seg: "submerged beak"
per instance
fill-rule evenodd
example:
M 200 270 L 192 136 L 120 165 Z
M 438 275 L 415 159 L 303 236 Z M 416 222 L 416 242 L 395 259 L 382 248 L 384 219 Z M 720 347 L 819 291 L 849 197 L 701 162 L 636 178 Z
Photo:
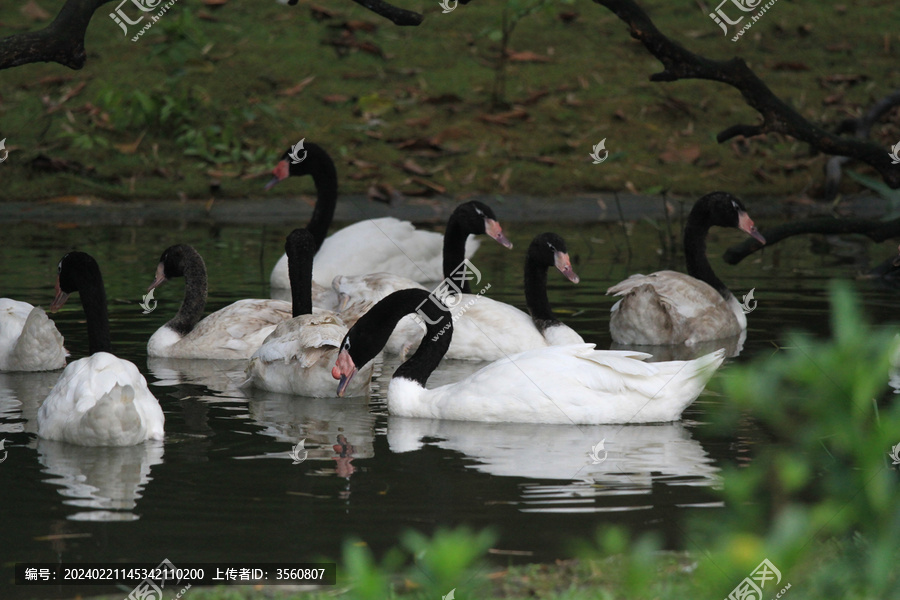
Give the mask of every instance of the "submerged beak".
M 499 223 L 495 220 L 489 218 L 485 218 L 485 233 L 491 237 L 506 248 L 510 249 L 514 246 L 505 236 Z
M 557 251 L 555 254 L 555 266 L 567 279 L 573 283 L 579 283 L 580 279 L 573 269 L 568 254 L 563 252 Z
M 341 350 L 332 371 L 332 375 L 334 379 L 338 379 L 339 383 L 337 389 L 337 396 L 342 398 L 354 374 L 358 371 L 347 350 Z
M 60 289 L 58 277 L 55 288 L 56 295 L 54 299 L 50 306 L 50 312 L 54 313 L 60 309 L 64 305 L 68 298 L 69 294 L 65 293 Z
M 277 163 L 276 167 L 272 170 L 273 177 L 265 186 L 265 190 L 269 190 L 278 183 L 289 177 L 289 168 L 287 160 L 283 159 Z
M 765 238 L 760 234 L 749 215 L 745 212 L 741 211 L 739 214 L 738 228 L 751 236 L 762 244 L 766 243 Z
M 164 265 L 161 261 L 158 265 L 154 281 L 151 284 L 148 288 L 148 292 L 156 288 L 167 280 L 164 273 Z

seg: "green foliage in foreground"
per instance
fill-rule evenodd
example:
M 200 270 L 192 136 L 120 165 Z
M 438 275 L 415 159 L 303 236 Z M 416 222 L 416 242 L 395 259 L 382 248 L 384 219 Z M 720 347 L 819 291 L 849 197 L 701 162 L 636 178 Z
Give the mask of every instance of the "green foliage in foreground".
M 762 595 L 767 600 L 788 587 L 781 597 L 789 599 L 900 599 L 900 478 L 887 453 L 900 441 L 900 405 L 884 395 L 898 343 L 893 331 L 875 331 L 864 322 L 857 299 L 846 285 L 832 286 L 832 340 L 822 341 L 803 334 L 792 334 L 782 349 L 747 366 L 729 366 L 717 381 L 726 399 L 712 416 L 726 436 L 733 436 L 741 419 L 754 418 L 768 433 L 772 443 L 759 449 L 748 467 L 724 469 L 725 518 L 692 524 L 687 531 L 688 553 L 660 552 L 658 540 L 651 536 L 632 541 L 621 529 L 604 530 L 576 550 L 579 559 L 499 570 L 485 567 L 484 558 L 495 537 L 489 532 L 438 530 L 432 539 L 411 531 L 378 563 L 364 542 L 347 541 L 335 589 L 307 593 L 269 588 L 191 588 L 189 600 L 255 600 L 265 598 L 439 600 L 453 591 L 457 599 L 651 600 L 726 599 L 733 589 L 766 558 L 782 573 L 780 583 L 768 582 Z

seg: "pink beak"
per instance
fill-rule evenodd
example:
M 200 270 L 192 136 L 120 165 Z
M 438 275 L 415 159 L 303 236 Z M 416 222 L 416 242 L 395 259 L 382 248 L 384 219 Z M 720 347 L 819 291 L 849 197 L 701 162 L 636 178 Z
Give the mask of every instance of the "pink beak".
M 353 375 L 358 371 L 347 350 L 341 350 L 332 371 L 332 375 L 334 379 L 339 379 L 339 383 L 337 389 L 337 396 L 342 398 Z
M 485 218 L 485 228 L 486 234 L 508 249 L 512 249 L 513 245 L 504 234 L 500 225 L 497 221 L 489 218 Z
M 147 290 L 148 292 L 156 288 L 167 280 L 164 273 L 164 265 L 161 261 L 158 265 L 155 278 Z
M 579 283 L 580 279 L 573 269 L 569 257 L 567 253 L 557 251 L 555 254 L 555 266 L 567 279 L 573 283 Z
M 265 190 L 269 190 L 274 186 L 285 179 L 289 176 L 289 168 L 287 160 L 284 159 L 278 162 L 276 166 L 272 171 L 273 177 L 265 186 Z
M 61 290 L 60 287 L 58 277 L 57 279 L 55 289 L 55 297 L 53 301 L 50 306 L 50 312 L 54 313 L 60 309 L 65 303 L 70 295 Z
M 739 221 L 738 228 L 751 236 L 762 244 L 766 243 L 765 238 L 760 234 L 752 220 L 746 212 L 741 211 L 739 214 Z

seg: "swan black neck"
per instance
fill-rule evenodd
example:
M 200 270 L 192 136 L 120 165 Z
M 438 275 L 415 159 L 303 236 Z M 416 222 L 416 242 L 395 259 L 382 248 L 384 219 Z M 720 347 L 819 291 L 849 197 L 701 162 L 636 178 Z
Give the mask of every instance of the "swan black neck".
M 706 238 L 709 230 L 712 225 L 708 203 L 701 199 L 693 207 L 688 217 L 684 232 L 684 247 L 687 269 L 689 275 L 706 283 L 715 289 L 726 299 L 732 294 L 727 287 L 715 274 L 708 260 L 706 253 Z
M 60 264 L 59 283 L 60 289 L 66 293 L 79 292 L 86 320 L 89 344 L 89 353 L 94 354 L 98 352 L 111 352 L 111 347 L 107 299 L 101 272 L 97 263 L 90 255 L 80 252 L 71 252 L 63 258 Z
M 292 301 L 292 316 L 296 317 L 312 313 L 312 300 L 311 296 L 312 288 L 313 258 L 316 251 L 315 239 L 309 230 L 302 229 L 295 229 L 287 238 L 285 244 L 285 251 L 288 257 L 288 269 Z
M 347 335 L 350 346 L 350 354 L 356 365 L 362 366 L 374 358 L 384 347 L 399 320 L 409 314 L 418 313 L 426 325 L 425 335 L 416 352 L 395 371 L 394 376 L 414 381 L 424 387 L 428 378 L 437 367 L 450 346 L 453 327 L 451 314 L 439 300 L 425 290 L 407 289 L 392 293 L 373 306 L 350 330 Z
M 548 265 L 540 263 L 530 251 L 525 261 L 524 278 L 524 283 L 526 304 L 533 321 L 538 330 L 542 333 L 547 328 L 561 323 L 552 310 L 547 293 L 547 275 Z
M 459 219 L 454 218 L 458 213 L 454 212 L 448 222 L 443 241 L 443 274 L 446 279 L 452 279 L 462 293 L 472 293 L 467 277 L 460 277 L 460 266 L 465 259 L 465 246 L 470 232 Z
M 208 293 L 207 272 L 203 259 L 195 249 L 188 245 L 178 245 L 170 248 L 165 252 L 161 260 L 164 266 L 166 278 L 185 277 L 185 288 L 183 300 L 178 312 L 166 325 L 183 336 L 191 332 L 202 317 L 204 311 Z
M 310 162 L 307 166 L 312 177 L 317 191 L 317 201 L 311 218 L 306 228 L 314 235 L 316 251 L 320 248 L 326 237 L 334 215 L 338 194 L 338 179 L 335 164 L 326 151 L 316 144 L 306 144 L 307 156 L 305 162 Z

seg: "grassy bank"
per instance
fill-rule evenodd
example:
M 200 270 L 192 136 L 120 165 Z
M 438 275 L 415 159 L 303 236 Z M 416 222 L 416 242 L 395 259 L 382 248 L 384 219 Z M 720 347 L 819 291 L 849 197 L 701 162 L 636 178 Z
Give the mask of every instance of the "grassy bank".
M 732 88 L 709 82 L 649 83 L 648 76 L 661 68 L 611 13 L 587 0 L 548 3 L 548 7 L 522 19 L 511 33 L 504 105 L 491 107 L 497 79 L 498 34 L 505 0 L 481 0 L 442 15 L 437 2 L 415 2 L 409 7 L 427 14 L 420 28 L 399 28 L 348 1 L 285 6 L 272 2 L 229 1 L 216 11 L 197 0 L 180 0 L 135 43 L 101 9 L 87 30 L 87 67 L 76 72 L 54 64 L 34 64 L 3 71 L 0 92 L 0 134 L 12 152 L 0 168 L 5 200 L 88 194 L 117 199 L 261 195 L 265 175 L 281 152 L 301 138 L 321 143 L 337 157 L 342 192 L 363 194 L 373 186 L 388 186 L 408 195 L 490 193 L 563 194 L 603 190 L 697 194 L 721 187 L 745 195 L 792 195 L 817 189 L 825 158 L 809 156 L 807 147 L 779 136 L 717 145 L 714 135 L 734 123 L 757 123 L 757 116 Z M 731 42 L 697 5 L 643 1 L 661 30 L 690 49 L 714 59 L 743 56 L 776 93 L 810 120 L 833 125 L 863 110 L 897 86 L 900 39 L 888 17 L 896 8 L 886 0 L 827 6 L 781 0 L 738 42 Z M 0 8 L 0 36 L 38 27 L 47 21 L 10 3 Z M 886 148 L 900 139 L 900 119 L 896 111 L 872 133 Z M 587 154 L 604 137 L 610 158 L 595 166 Z M 39 5 L 53 16 L 64 0 L 40 0 Z M 858 189 L 859 184 L 847 180 L 844 190 Z

